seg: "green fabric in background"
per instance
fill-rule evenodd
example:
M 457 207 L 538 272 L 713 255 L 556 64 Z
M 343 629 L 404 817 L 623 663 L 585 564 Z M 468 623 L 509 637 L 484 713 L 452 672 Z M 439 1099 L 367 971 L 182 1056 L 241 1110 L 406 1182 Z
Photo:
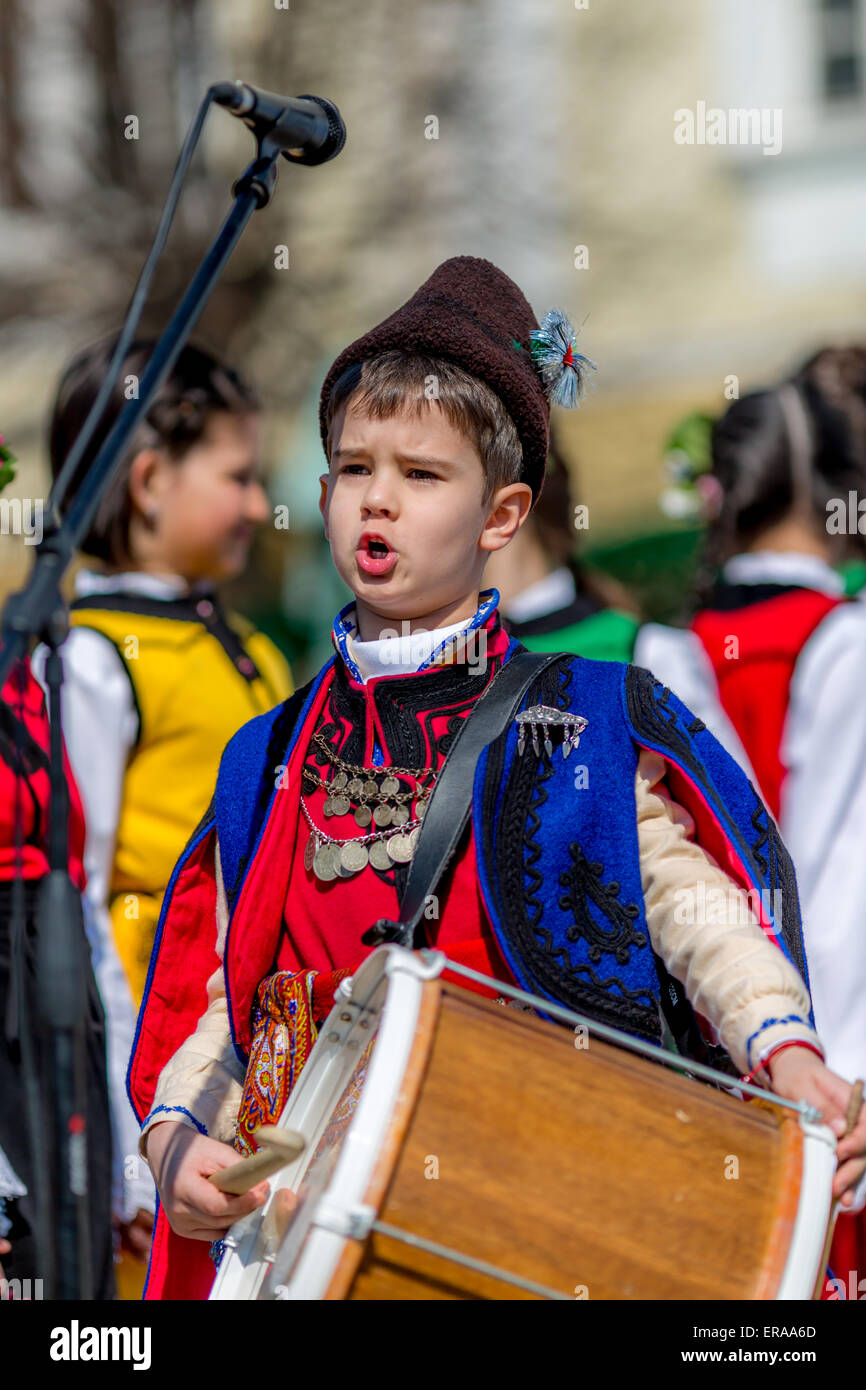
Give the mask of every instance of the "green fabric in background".
M 639 621 L 632 615 L 612 608 L 592 615 L 582 620 L 542 634 L 520 635 L 519 640 L 528 650 L 536 652 L 572 652 L 582 657 L 598 660 L 631 662 Z
M 853 560 L 837 567 L 845 582 L 845 593 L 849 596 L 853 596 L 859 593 L 866 585 L 866 563 L 858 560 Z

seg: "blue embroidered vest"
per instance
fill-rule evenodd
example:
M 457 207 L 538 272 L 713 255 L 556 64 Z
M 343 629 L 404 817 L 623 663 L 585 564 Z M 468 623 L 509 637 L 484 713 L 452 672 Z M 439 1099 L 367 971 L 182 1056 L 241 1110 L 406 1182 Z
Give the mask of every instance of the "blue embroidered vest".
M 764 928 L 808 983 L 793 868 L 773 821 L 745 774 L 698 719 L 667 689 L 641 668 L 564 654 L 529 689 L 521 708 L 541 703 L 582 715 L 588 722 L 577 749 L 565 760 L 555 732 L 553 754 L 535 753 L 530 740 L 519 757 L 517 723 L 487 748 L 478 763 L 471 797 L 480 884 L 489 918 L 509 967 L 523 987 L 636 1036 L 660 1041 L 662 991 L 685 998 L 653 953 L 646 922 L 640 874 L 634 788 L 639 749 L 652 748 L 667 759 L 670 791 L 696 818 L 699 841 L 763 910 Z M 232 739 L 223 756 L 213 807 L 231 913 L 267 820 L 274 793 L 273 767 L 287 762 L 323 680 L 331 677 L 335 658 L 284 705 L 250 722 Z M 512 639 L 505 659 L 522 648 Z

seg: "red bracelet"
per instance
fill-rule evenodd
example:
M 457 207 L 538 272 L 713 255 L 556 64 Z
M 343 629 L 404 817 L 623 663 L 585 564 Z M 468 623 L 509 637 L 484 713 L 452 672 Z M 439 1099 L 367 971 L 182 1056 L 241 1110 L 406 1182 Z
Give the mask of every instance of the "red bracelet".
M 775 1046 L 764 1060 L 758 1064 L 749 1074 L 740 1078 L 743 1083 L 750 1083 L 759 1071 L 766 1069 L 769 1062 L 773 1057 L 786 1048 L 795 1047 L 804 1047 L 816 1054 L 824 1061 L 823 1055 L 818 1047 L 804 1040 L 793 1040 L 784 1042 Z

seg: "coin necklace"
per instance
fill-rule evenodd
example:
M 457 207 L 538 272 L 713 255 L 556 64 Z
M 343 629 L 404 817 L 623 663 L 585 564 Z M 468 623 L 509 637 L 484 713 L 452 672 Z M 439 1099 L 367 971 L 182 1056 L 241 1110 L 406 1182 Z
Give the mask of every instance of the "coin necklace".
M 369 767 L 347 763 L 332 751 L 319 734 L 313 740 L 337 771 L 328 783 L 309 767 L 304 766 L 303 775 L 308 785 L 324 790 L 327 794 L 323 809 L 326 816 L 345 815 L 356 801 L 354 816 L 357 824 L 363 828 L 373 823 L 379 829 L 361 838 L 337 839 L 328 835 L 314 824 L 302 795 L 300 804 L 311 831 L 305 850 L 304 865 L 322 882 L 354 876 L 370 863 L 379 870 L 389 869 L 396 863 L 408 863 L 414 855 L 423 818 L 438 775 L 436 770 L 429 768 Z M 420 785 L 413 790 L 402 791 L 396 774 L 414 777 Z M 410 820 L 408 802 L 417 799 L 415 820 Z

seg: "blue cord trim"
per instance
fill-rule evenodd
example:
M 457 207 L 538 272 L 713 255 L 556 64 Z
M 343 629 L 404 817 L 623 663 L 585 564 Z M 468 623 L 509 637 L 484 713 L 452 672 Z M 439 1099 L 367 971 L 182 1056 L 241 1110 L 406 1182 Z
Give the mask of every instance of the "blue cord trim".
M 136 1024 L 136 1028 L 126 1075 L 126 1092 L 136 1118 L 140 1120 L 139 1111 L 133 1097 L 131 1080 L 133 1067 L 136 1057 L 147 1004 L 155 970 L 165 922 L 174 887 L 186 863 L 201 842 L 215 828 L 216 820 L 215 815 L 200 826 L 198 834 L 189 842 L 176 863 L 164 895 L 150 960 L 146 982 Z
M 152 1110 L 142 1123 L 142 1128 L 152 1120 L 154 1116 L 161 1112 L 176 1112 L 181 1113 L 191 1120 L 196 1129 L 207 1138 L 207 1129 L 202 1123 L 183 1106 L 173 1106 L 159 1105 Z
M 799 1023 L 808 1029 L 810 1026 L 808 1022 L 798 1015 L 790 1015 L 783 1018 L 772 1018 L 765 1021 L 758 1030 L 749 1037 L 746 1044 L 747 1054 L 751 1058 L 751 1048 L 752 1044 L 760 1035 L 764 1031 L 769 1027 L 778 1024 L 795 1023 Z
M 154 1247 L 154 1243 L 152 1239 L 148 1259 L 148 1266 L 140 1300 L 144 1302 L 147 1298 L 147 1293 L 151 1275 L 153 1261 Z M 157 1190 L 154 1215 L 154 1233 L 160 1210 L 160 1198 Z
M 356 623 L 348 617 L 355 604 L 354 599 L 341 609 L 334 620 L 332 638 L 352 678 L 363 685 L 364 681 L 362 674 L 349 654 L 348 639 L 355 636 L 358 630 Z M 467 622 L 461 632 L 483 627 L 500 601 L 499 592 L 494 588 L 482 591 L 479 597 L 481 601 L 472 619 Z M 461 633 L 457 633 L 445 639 L 417 669 L 422 671 L 434 665 L 441 654 Z

